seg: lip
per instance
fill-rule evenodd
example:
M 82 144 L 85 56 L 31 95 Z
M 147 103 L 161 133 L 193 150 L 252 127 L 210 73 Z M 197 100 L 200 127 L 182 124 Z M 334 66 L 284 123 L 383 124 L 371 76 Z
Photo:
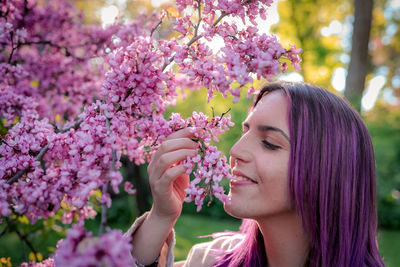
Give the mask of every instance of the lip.
M 231 188 L 233 186 L 239 186 L 252 185 L 256 184 L 255 182 L 251 181 L 235 180 L 231 180 L 230 183 Z
M 247 176 L 242 172 L 239 170 L 235 170 L 235 168 L 232 172 L 233 178 L 230 182 L 231 184 L 238 185 L 244 185 L 257 184 L 257 182 Z M 243 177 L 247 179 L 249 180 L 235 180 L 235 177 Z

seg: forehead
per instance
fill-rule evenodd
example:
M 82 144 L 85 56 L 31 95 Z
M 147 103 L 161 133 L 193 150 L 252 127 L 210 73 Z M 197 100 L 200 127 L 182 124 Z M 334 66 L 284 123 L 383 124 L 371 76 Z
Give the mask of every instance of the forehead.
M 274 91 L 264 95 L 257 104 L 250 112 L 247 117 L 246 122 L 251 123 L 249 122 L 254 121 L 254 123 L 268 125 L 280 128 L 286 132 L 288 132 L 288 103 L 287 99 L 286 94 L 281 91 Z

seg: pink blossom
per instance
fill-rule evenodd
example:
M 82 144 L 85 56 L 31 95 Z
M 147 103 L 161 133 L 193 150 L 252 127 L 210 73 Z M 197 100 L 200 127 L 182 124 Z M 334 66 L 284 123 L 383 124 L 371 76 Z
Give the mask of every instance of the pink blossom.
M 136 193 L 136 190 L 133 189 L 133 186 L 130 182 L 126 181 L 125 180 L 124 187 L 125 192 L 127 192 L 127 193 L 132 195 Z
M 94 266 L 133 266 L 134 260 L 131 254 L 132 247 L 129 236 L 124 236 L 121 230 L 112 230 L 99 237 L 93 237 L 91 233 L 85 231 L 82 224 L 74 225 L 67 233 L 67 237 L 63 240 L 59 241 L 54 257 L 55 266 L 69 266 L 73 267 Z

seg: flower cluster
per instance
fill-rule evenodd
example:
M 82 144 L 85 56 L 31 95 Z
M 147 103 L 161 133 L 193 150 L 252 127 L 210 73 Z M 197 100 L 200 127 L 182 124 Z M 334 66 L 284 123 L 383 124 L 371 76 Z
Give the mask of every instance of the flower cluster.
M 222 24 L 219 31 L 224 33 L 225 46 L 221 50 L 222 52 L 217 61 L 226 64 L 228 75 L 239 83 L 239 87 L 253 81 L 249 73 L 256 74 L 258 79 L 263 78 L 270 80 L 282 71 L 286 71 L 286 62 L 278 61 L 283 57 L 289 58 L 295 68 L 298 68 L 299 59 L 298 55 L 302 49 L 293 49 L 285 50 L 278 41 L 275 36 L 264 34 L 260 35 L 257 28 L 251 26 L 238 32 L 239 38 L 232 36 L 228 33 L 232 28 L 236 29 L 235 25 Z
M 124 236 L 122 230 L 112 230 L 99 237 L 92 237 L 92 234 L 85 231 L 84 227 L 80 224 L 73 226 L 68 232 L 65 239 L 60 241 L 54 257 L 55 266 L 69 266 L 73 267 L 94 266 L 133 266 L 134 260 L 131 254 L 132 247 L 129 236 Z
M 118 187 L 123 180 L 120 172 L 116 171 L 121 165 L 119 158 L 121 154 L 116 152 L 114 159 L 112 151 L 116 136 L 112 136 L 107 128 L 107 119 L 104 115 L 104 105 L 98 102 L 87 107 L 80 116 L 81 120 L 78 131 L 72 127 L 65 132 L 55 133 L 53 126 L 48 123 L 47 118 L 40 121 L 33 117 L 25 117 L 10 130 L 4 138 L 3 143 L 0 147 L 2 158 L 0 158 L 0 173 L 2 192 L 6 193 L 0 197 L 0 214 L 7 217 L 13 207 L 15 212 L 27 215 L 31 222 L 35 222 L 37 218 L 42 217 L 46 218 L 52 215 L 61 208 L 61 202 L 73 208 L 84 209 L 94 190 L 109 183 L 114 192 L 119 193 Z M 106 193 L 99 199 L 101 203 L 107 203 L 108 208 L 111 204 L 110 195 Z M 84 219 L 92 216 L 86 216 L 84 211 L 80 218 Z M 62 221 L 70 223 L 70 220 L 66 219 Z M 19 172 L 22 178 L 17 177 Z M 127 184 L 126 189 L 131 190 Z
M 190 127 L 193 134 L 199 145 L 199 152 L 197 156 L 193 157 L 189 157 L 181 163 L 186 167 L 186 173 L 189 174 L 193 173 L 194 179 L 190 182 L 189 187 L 185 191 L 188 195 L 185 199 L 186 202 L 196 201 L 197 211 L 201 211 L 205 196 L 209 195 L 210 202 L 214 196 L 224 203 L 228 200 L 223 187 L 220 183 L 223 178 L 231 178 L 230 169 L 226 159 L 216 147 L 210 145 L 210 141 L 219 142 L 217 135 L 222 134 L 235 124 L 230 120 L 230 115 L 226 116 L 216 116 L 210 119 L 202 113 L 193 112 L 193 116 L 185 120 L 181 118 L 179 114 L 172 114 L 169 124 L 172 129 L 180 129 L 184 127 Z
M 3 140 L 0 149 L 1 158 L 0 159 L 0 189 L 1 194 L 0 199 L 0 214 L 7 217 L 11 212 L 11 202 L 15 212 L 22 213 L 33 219 L 39 216 L 46 217 L 52 213 L 52 207 L 59 204 L 59 199 L 51 193 L 54 184 L 50 181 L 46 179 L 42 179 L 45 172 L 41 166 L 40 160 L 37 160 L 45 146 L 48 148 L 55 137 L 52 126 L 49 124 L 47 119 L 38 120 L 37 113 L 35 117 L 32 113 L 30 117 L 22 117 L 20 122 L 11 128 Z M 25 170 L 29 170 L 25 179 L 15 183 L 15 179 L 24 174 Z
M 79 129 L 70 128 L 67 132 L 55 133 L 53 127 L 45 120 L 41 121 L 35 120 L 18 122 L 6 135 L 0 149 L 3 156 L 0 160 L 1 166 L 0 172 L 2 191 L 0 195 L 0 211 L 3 216 L 8 216 L 13 208 L 16 213 L 26 214 L 33 223 L 40 217 L 46 218 L 52 215 L 61 208 L 62 203 L 71 208 L 65 212 L 62 222 L 71 223 L 75 215 L 80 219 L 90 218 L 95 215 L 94 210 L 87 210 L 86 205 L 93 191 L 105 185 L 109 184 L 115 193 L 119 193 L 119 187 L 123 180 L 121 173 L 117 171 L 121 165 L 120 158 L 121 152 L 125 151 L 136 160 L 149 160 L 152 154 L 161 143 L 163 139 L 173 132 L 186 127 L 192 127 L 197 130 L 194 134 L 199 143 L 201 158 L 188 159 L 188 163 L 197 164 L 196 177 L 205 181 L 204 187 L 208 187 L 207 192 L 203 192 L 201 199 L 207 194 L 214 195 L 224 202 L 223 189 L 219 184 L 223 177 L 229 177 L 228 166 L 226 160 L 216 148 L 209 145 L 211 141 L 218 141 L 217 136 L 225 132 L 229 126 L 233 126 L 229 116 L 217 116 L 210 119 L 203 114 L 194 112 L 191 118 L 184 119 L 178 114 L 173 114 L 169 120 L 165 120 L 162 116 L 153 116 L 123 121 L 127 117 L 125 112 L 116 112 L 114 107 L 98 101 L 86 108 L 79 118 L 83 121 L 79 124 Z M 111 202 L 109 194 L 105 192 L 99 200 L 110 208 Z M 19 178 L 18 182 L 13 180 L 17 172 L 25 172 L 25 179 Z M 125 181 L 124 189 L 132 194 L 132 185 Z M 129 127 L 133 127 L 136 132 L 129 138 L 125 138 L 129 132 Z M 41 159 L 36 156 L 47 146 L 46 152 Z M 198 178 L 193 185 L 198 189 Z M 196 203 L 200 206 L 200 199 Z M 192 190 L 191 195 L 196 194 Z
M 181 38 L 187 36 L 189 32 L 199 33 L 190 39 L 197 40 L 195 44 L 184 50 L 178 51 L 175 55 L 175 61 L 179 67 L 179 72 L 186 75 L 200 86 L 205 87 L 208 91 L 208 100 L 218 92 L 225 96 L 229 93 L 233 95 L 236 103 L 240 95 L 240 88 L 250 84 L 249 91 L 253 91 L 253 73 L 258 79 L 262 78 L 270 80 L 278 74 L 287 70 L 287 64 L 285 58 L 291 62 L 295 69 L 299 69 L 300 56 L 301 50 L 294 47 L 287 50 L 283 48 L 275 36 L 263 34 L 259 34 L 255 19 L 258 15 L 265 19 L 265 6 L 269 6 L 273 1 L 244 1 L 240 0 L 232 1 L 205 1 L 203 11 L 199 13 L 202 17 L 197 24 L 191 22 L 191 14 L 186 14 L 175 22 L 175 29 L 182 34 Z M 199 37 L 203 37 L 209 41 L 216 35 L 222 37 L 224 44 L 219 53 L 214 54 L 207 44 L 201 41 Z M 234 22 L 221 21 L 222 17 L 240 17 L 246 26 L 246 18 L 254 25 L 247 26 L 240 31 Z M 177 1 L 178 8 L 182 11 L 186 9 L 197 9 L 198 1 Z M 233 82 L 237 82 L 239 87 L 235 88 L 231 87 Z M 200 27 L 203 31 L 200 36 Z M 189 27 L 192 31 L 187 30 Z
M 23 263 L 19 266 L 22 267 L 55 267 L 55 263 L 53 258 L 49 258 L 41 262 L 35 262 Z
M 118 267 L 133 266 L 134 262 L 134 259 L 131 255 L 132 245 L 131 245 L 129 236 L 124 236 L 122 230 L 112 230 L 99 237 L 93 237 L 91 232 L 86 232 L 82 224 L 77 224 L 67 231 L 66 239 L 59 241 L 58 246 L 55 252 L 54 258 L 50 258 L 40 263 L 25 263 L 20 266 L 25 267 L 39 267 L 68 266 L 75 267 L 98 266 L 113 266 Z
M 204 3 L 203 18 L 205 22 L 209 24 L 213 24 L 214 20 L 218 13 L 227 14 L 237 17 L 241 18 L 245 22 L 246 18 L 250 20 L 255 26 L 256 24 L 255 19 L 260 15 L 264 20 L 266 17 L 266 6 L 270 6 L 274 0 L 229 0 L 217 0 L 219 1 L 205 0 Z M 182 11 L 189 7 L 198 8 L 198 2 L 193 0 L 177 0 L 176 4 L 179 10 Z
M 194 179 L 190 182 L 189 186 L 185 191 L 188 195 L 185 199 L 186 202 L 190 202 L 194 201 L 197 207 L 197 211 L 201 211 L 205 196 L 209 195 L 210 202 L 214 196 L 224 203 L 228 201 L 227 195 L 225 195 L 223 186 L 220 183 L 223 178 L 231 179 L 231 175 L 229 172 L 230 168 L 228 164 L 225 156 L 221 157 L 221 153 L 214 145 L 200 148 L 201 153 L 193 158 L 187 158 L 183 163 L 186 168 L 187 166 L 187 173 L 192 173 L 196 165 L 196 169 L 194 172 Z

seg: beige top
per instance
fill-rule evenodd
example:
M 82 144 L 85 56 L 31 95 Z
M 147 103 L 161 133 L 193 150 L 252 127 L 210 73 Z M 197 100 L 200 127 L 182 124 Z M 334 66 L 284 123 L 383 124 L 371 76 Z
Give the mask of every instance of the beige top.
M 223 233 L 219 234 L 215 239 L 209 242 L 200 243 L 193 246 L 189 252 L 187 259 L 184 261 L 174 262 L 173 249 L 175 245 L 175 234 L 173 230 L 168 237 L 161 251 L 158 266 L 163 267 L 210 267 L 216 260 L 221 255 L 235 248 L 244 239 L 244 235 L 239 234 Z M 147 216 L 147 212 L 137 219 L 136 220 L 126 233 L 126 235 L 132 235 L 141 225 Z

